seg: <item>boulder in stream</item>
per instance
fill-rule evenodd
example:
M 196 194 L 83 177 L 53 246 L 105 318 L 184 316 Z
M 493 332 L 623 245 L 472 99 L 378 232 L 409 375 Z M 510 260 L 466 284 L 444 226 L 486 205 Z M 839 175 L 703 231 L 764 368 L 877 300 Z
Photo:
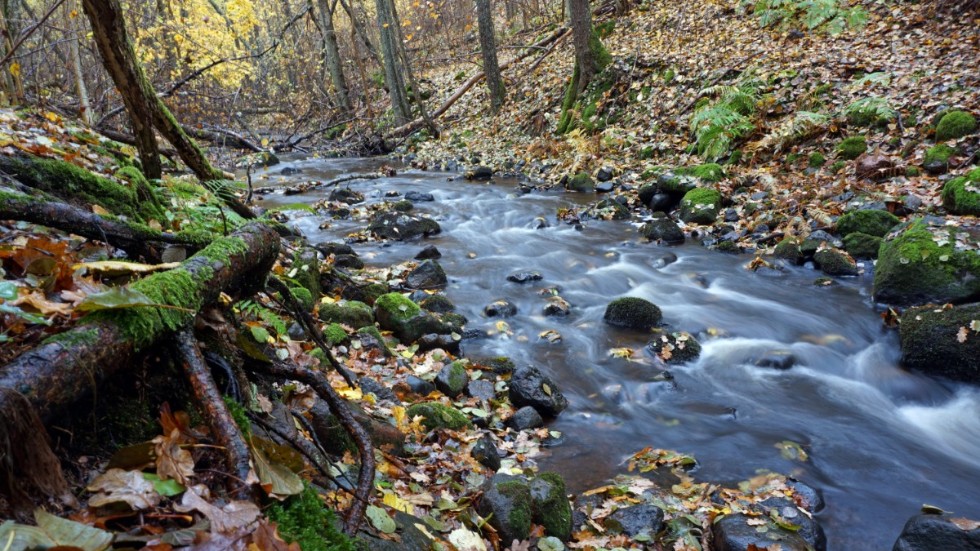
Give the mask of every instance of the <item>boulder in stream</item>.
M 685 240 L 685 235 L 675 222 L 662 213 L 658 213 L 662 216 L 654 215 L 653 219 L 643 225 L 639 230 L 640 235 L 650 241 L 657 241 L 669 245 L 675 245 L 682 244 Z
M 489 181 L 493 176 L 493 169 L 485 166 L 476 166 L 464 173 L 464 179 L 471 181 Z
M 874 279 L 873 294 L 876 301 L 897 306 L 908 306 L 930 302 L 943 303 L 954 303 L 980 300 L 980 254 L 976 251 L 980 244 L 976 237 L 960 235 L 960 227 L 934 226 L 921 219 L 913 219 L 889 234 L 881 246 Z
M 712 533 L 716 551 L 748 551 L 754 549 L 768 549 L 778 544 L 783 551 L 824 551 L 826 547 L 826 537 L 818 523 L 799 509 L 793 501 L 783 498 L 770 498 L 751 507 L 760 515 L 752 516 L 742 514 L 726 515 L 712 525 Z
M 681 202 L 681 206 L 680 217 L 684 222 L 705 225 L 709 225 L 714 223 L 721 209 L 722 197 L 720 192 L 714 189 L 708 188 L 695 188 L 685 194 Z
M 398 212 L 385 212 L 377 214 L 369 224 L 368 229 L 376 238 L 385 239 L 405 240 L 439 233 L 442 229 L 437 222 L 429 218 Z
M 516 315 L 517 311 L 517 307 L 506 299 L 499 299 L 485 306 L 483 310 L 484 314 L 488 317 L 510 317 Z
M 621 297 L 610 302 L 605 311 L 603 318 L 606 323 L 612 326 L 638 330 L 650 330 L 660 325 L 662 320 L 661 309 L 651 302 L 638 297 Z
M 533 366 L 521 366 L 515 370 L 509 384 L 509 394 L 511 402 L 515 407 L 532 406 L 544 417 L 555 417 L 568 406 L 568 402 L 552 379 Z
M 980 550 L 980 522 L 964 518 L 955 518 L 949 514 L 921 514 L 912 517 L 905 525 L 901 534 L 893 546 L 892 551 L 975 551 Z
M 399 293 L 390 293 L 380 296 L 375 302 L 375 318 L 382 329 L 391 331 L 401 341 L 407 344 L 415 341 L 426 334 L 447 335 L 453 331 L 452 327 L 431 313 L 423 311 L 418 305 Z
M 652 339 L 646 346 L 646 350 L 653 355 L 660 358 L 669 364 L 682 364 L 697 359 L 701 353 L 701 345 L 693 336 L 686 332 L 677 332 L 673 333 L 664 333 Z
M 903 365 L 908 368 L 975 384 L 980 382 L 980 316 L 980 302 L 948 308 L 927 306 L 908 308 L 901 317 L 900 332 Z
M 814 253 L 814 263 L 826 274 L 832 276 L 854 276 L 859 274 L 858 266 L 852 257 L 840 249 L 827 247 L 819 249 Z
M 448 280 L 445 272 L 439 263 L 435 260 L 425 260 L 405 276 L 405 283 L 410 288 L 427 290 L 444 288 L 447 284 Z

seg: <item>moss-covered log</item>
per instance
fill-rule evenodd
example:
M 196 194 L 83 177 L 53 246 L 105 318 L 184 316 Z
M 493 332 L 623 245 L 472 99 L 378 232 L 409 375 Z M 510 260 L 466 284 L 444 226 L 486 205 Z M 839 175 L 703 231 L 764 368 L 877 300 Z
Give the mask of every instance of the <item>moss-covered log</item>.
M 160 257 L 153 245 L 157 243 L 183 245 L 195 249 L 205 246 L 211 240 L 204 235 L 185 235 L 161 232 L 139 223 L 113 220 L 62 202 L 36 198 L 27 194 L 6 192 L 0 189 L 0 220 L 15 220 L 33 223 L 60 230 L 94 240 L 102 241 L 122 250 L 134 257 L 141 257 L 153 260 Z
M 81 319 L 73 329 L 48 339 L 39 346 L 19 356 L 0 370 L 0 388 L 15 390 L 27 398 L 43 419 L 93 391 L 106 377 L 135 365 L 139 354 L 191 322 L 202 307 L 215 301 L 222 292 L 233 294 L 254 291 L 254 284 L 261 282 L 277 257 L 280 248 L 279 237 L 271 227 L 261 224 L 249 224 L 228 237 L 216 241 L 173 270 L 152 275 L 129 286 L 148 296 L 155 303 L 169 307 L 140 307 L 95 312 Z M 0 396 L 0 411 L 17 405 Z

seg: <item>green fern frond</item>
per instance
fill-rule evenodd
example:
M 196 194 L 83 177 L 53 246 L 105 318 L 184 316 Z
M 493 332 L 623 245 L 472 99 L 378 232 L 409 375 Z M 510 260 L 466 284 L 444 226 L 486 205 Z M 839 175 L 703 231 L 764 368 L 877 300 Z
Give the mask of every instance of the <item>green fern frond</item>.
M 285 320 L 273 311 L 262 305 L 252 300 L 246 300 L 238 303 L 238 308 L 243 317 L 261 321 L 271 327 L 279 337 L 288 334 L 288 326 Z

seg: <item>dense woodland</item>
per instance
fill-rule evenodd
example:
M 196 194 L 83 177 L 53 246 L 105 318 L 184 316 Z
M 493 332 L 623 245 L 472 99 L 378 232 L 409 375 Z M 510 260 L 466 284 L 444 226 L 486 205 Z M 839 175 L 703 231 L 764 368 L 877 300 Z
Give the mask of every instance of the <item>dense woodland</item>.
M 533 227 L 570 226 L 582 231 L 606 222 L 629 221 L 623 237 L 655 250 L 691 243 L 739 258 L 762 280 L 813 269 L 815 290 L 867 279 L 867 309 L 881 315 L 881 334 L 892 335 L 901 368 L 959 390 L 980 384 L 980 160 L 980 4 L 975 0 L 701 0 L 274 0 L 0 0 L 0 517 L 0 550 L 102 549 L 572 549 L 781 550 L 827 549 L 820 492 L 787 474 L 765 471 L 742 483 L 699 479 L 696 456 L 659 447 L 655 436 L 615 455 L 621 474 L 606 484 L 573 494 L 560 474 L 537 466 L 563 436 L 548 427 L 571 403 L 562 393 L 563 375 L 498 357 L 467 357 L 467 339 L 522 339 L 512 304 L 489 296 L 480 320 L 466 319 L 447 297 L 448 278 L 431 246 L 410 261 L 379 267 L 358 253 L 361 245 L 423 242 L 441 231 L 437 218 L 416 213 L 422 192 L 376 201 L 351 187 L 409 173 L 448 172 L 458 187 L 507 182 L 522 194 L 568 193 L 583 199 Z M 650 370 L 650 379 L 670 385 L 672 369 L 696 361 L 704 343 L 726 336 L 710 327 L 671 326 L 655 303 L 635 296 L 610 296 L 601 323 L 650 342 L 612 348 L 608 356 Z M 975 549 L 980 543 L 979 510 L 946 513 L 931 505 L 903 526 L 886 526 L 896 550 Z M 297 176 L 291 160 L 386 156 L 378 171 L 343 174 L 329 181 Z M 321 242 L 310 241 L 292 222 L 309 215 L 361 223 L 362 229 Z M 541 291 L 545 318 L 574 317 L 576 308 L 556 285 Z M 810 445 L 783 439 L 770 452 L 798 466 L 809 462 Z M 755 368 L 789 370 L 797 360 L 778 351 L 752 360 Z M 323 200 L 286 205 L 266 198 L 318 192 Z M 516 286 L 542 279 L 538 272 L 520 270 L 507 277 Z M 559 347 L 563 336 L 551 329 L 530 337 Z M 830 535 L 839 548 L 860 548 Z

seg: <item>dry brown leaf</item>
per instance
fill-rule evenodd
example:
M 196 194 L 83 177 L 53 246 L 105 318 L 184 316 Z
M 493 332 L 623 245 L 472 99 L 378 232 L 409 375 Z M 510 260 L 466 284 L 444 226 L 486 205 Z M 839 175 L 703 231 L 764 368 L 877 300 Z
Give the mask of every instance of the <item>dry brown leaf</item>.
M 157 473 L 162 480 L 173 479 L 185 486 L 189 485 L 189 479 L 194 473 L 194 462 L 190 452 L 180 447 L 181 432 L 175 427 L 168 436 L 159 436 L 153 439 L 154 449 L 156 460 Z
M 152 483 L 144 479 L 140 471 L 126 471 L 122 469 L 113 468 L 95 478 L 87 487 L 88 491 L 98 493 L 89 499 L 89 506 L 96 507 L 117 503 L 125 503 L 135 510 L 147 509 L 159 504 L 161 497 L 155 490 Z
M 978 521 L 960 517 L 952 518 L 948 520 L 962 530 L 967 531 L 971 531 L 980 528 L 980 523 Z
M 301 551 L 299 544 L 295 542 L 291 543 L 286 543 L 280 536 L 277 530 L 277 524 L 266 519 L 262 519 L 252 536 L 252 540 L 249 545 L 250 549 L 253 545 L 257 550 L 268 551 Z
M 205 485 L 195 485 L 184 492 L 180 505 L 174 508 L 179 511 L 184 512 L 195 510 L 206 516 L 211 524 L 211 533 L 229 536 L 238 534 L 259 519 L 261 512 L 256 504 L 246 501 L 233 501 L 220 508 L 208 502 L 205 498 L 210 493 Z

